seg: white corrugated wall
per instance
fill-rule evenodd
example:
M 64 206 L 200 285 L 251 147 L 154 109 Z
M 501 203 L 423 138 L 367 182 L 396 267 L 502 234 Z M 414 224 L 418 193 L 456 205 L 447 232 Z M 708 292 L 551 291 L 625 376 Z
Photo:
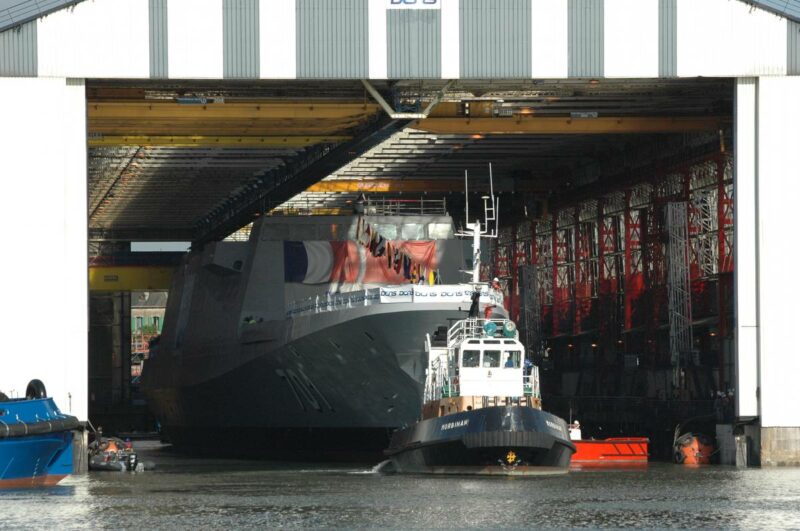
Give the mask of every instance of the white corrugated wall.
M 797 405 L 795 377 L 800 374 L 800 357 L 797 344 L 797 300 L 800 300 L 800 284 L 794 280 L 797 270 L 797 199 L 800 195 L 800 167 L 797 162 L 797 151 L 800 141 L 800 77 L 763 77 L 758 80 L 757 103 L 757 210 L 758 230 L 757 234 L 759 355 L 761 420 L 761 427 L 800 427 L 800 409 Z
M 222 0 L 168 0 L 168 69 L 170 78 L 223 78 L 223 45 Z
M 284 0 L 280 2 L 273 0 L 260 0 L 259 18 L 260 22 L 260 78 L 291 79 L 296 77 L 296 11 L 295 0 Z
M 0 78 L 0 144 L 3 148 L 0 160 L 0 197 L 4 198 L 0 214 L 0 235 L 4 248 L 0 271 L 4 279 L 3 295 L 8 313 L 4 319 L 2 365 L 0 372 L 0 390 L 23 397 L 28 380 L 41 379 L 62 411 L 69 412 L 83 420 L 88 417 L 88 366 L 87 160 L 85 87 L 83 80 L 56 78 Z
M 48 77 L 146 78 L 150 76 L 149 44 L 149 12 L 147 0 L 88 0 L 72 7 L 55 12 L 38 20 L 38 75 Z
M 677 72 L 679 77 L 746 76 L 781 75 L 786 74 L 787 52 L 787 20 L 766 11 L 753 8 L 739 1 L 721 0 L 677 0 Z
M 737 0 L 439 0 L 434 7 L 441 20 L 416 37 L 408 31 L 404 43 L 387 30 L 387 9 L 400 7 L 391 0 L 248 0 L 240 5 L 236 0 L 88 0 L 36 20 L 33 45 L 8 30 L 0 39 L 0 75 L 37 75 L 106 78 L 220 78 L 227 77 L 284 79 L 309 78 L 351 79 L 365 77 L 382 80 L 389 76 L 389 51 L 395 77 L 413 79 L 438 75 L 443 79 L 476 78 L 518 79 L 580 77 L 589 78 L 736 77 L 800 75 L 800 24 Z M 409 30 L 421 30 L 423 25 L 406 25 Z M 426 41 L 437 36 L 438 45 Z M 420 18 L 436 18 L 428 13 Z
M 605 0 L 604 61 L 604 77 L 658 77 L 659 55 L 659 0 Z
M 735 203 L 734 216 L 734 243 L 735 263 L 734 274 L 736 327 L 735 331 L 737 416 L 749 416 L 754 417 L 758 415 L 758 347 L 757 343 L 758 325 L 757 305 L 756 192 L 756 156 L 757 78 L 741 78 L 736 84 L 734 117 L 735 121 L 734 134 L 735 155 L 734 177 Z
M 531 10 L 531 43 L 532 49 L 531 58 L 532 64 L 531 69 L 533 78 L 564 78 L 568 76 L 568 0 L 539 0 L 532 3 Z

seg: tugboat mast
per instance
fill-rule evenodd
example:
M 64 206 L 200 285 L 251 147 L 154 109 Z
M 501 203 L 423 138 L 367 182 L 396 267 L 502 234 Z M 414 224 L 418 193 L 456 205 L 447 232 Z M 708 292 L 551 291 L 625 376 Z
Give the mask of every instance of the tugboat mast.
M 484 204 L 484 221 L 482 229 L 480 220 L 476 220 L 470 224 L 469 217 L 468 176 L 468 171 L 465 169 L 465 222 L 466 232 L 457 234 L 457 236 L 466 237 L 472 237 L 473 243 L 473 259 L 472 263 L 473 267 L 471 272 L 473 289 L 480 291 L 481 284 L 480 279 L 481 247 L 481 237 L 490 238 L 497 238 L 499 230 L 499 198 L 495 198 L 493 191 L 493 181 L 492 164 L 489 162 L 489 180 L 490 194 L 482 197 Z M 491 222 L 494 222 L 494 226 L 490 232 L 489 228 Z

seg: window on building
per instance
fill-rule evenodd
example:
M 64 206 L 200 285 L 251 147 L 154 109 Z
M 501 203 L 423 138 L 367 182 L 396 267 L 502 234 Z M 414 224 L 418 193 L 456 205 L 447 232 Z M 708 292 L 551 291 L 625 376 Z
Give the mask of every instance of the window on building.
M 137 317 L 136 318 L 136 330 L 138 331 L 142 330 L 143 326 L 143 317 L 139 316 Z
M 154 327 L 157 332 L 160 332 L 161 328 L 160 327 L 160 317 L 158 316 L 154 316 L 153 319 L 153 323 Z

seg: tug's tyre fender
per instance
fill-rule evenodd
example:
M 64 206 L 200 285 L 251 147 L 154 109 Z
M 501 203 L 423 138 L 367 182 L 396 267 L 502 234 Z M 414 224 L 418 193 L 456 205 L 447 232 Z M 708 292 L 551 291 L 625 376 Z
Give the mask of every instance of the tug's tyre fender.
M 676 450 L 673 457 L 675 463 L 678 464 L 683 464 L 683 463 L 685 459 L 685 454 L 680 450 Z
M 26 391 L 26 399 L 31 399 L 44 398 L 47 396 L 46 389 L 42 381 L 37 379 L 32 379 L 28 384 Z

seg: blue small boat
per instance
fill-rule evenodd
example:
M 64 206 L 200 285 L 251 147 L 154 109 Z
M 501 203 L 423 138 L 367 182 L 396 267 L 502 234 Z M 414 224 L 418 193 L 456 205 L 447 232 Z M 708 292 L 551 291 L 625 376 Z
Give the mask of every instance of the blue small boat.
M 40 380 L 32 380 L 28 385 L 25 399 L 10 399 L 0 392 L 0 488 L 19 488 L 54 485 L 72 472 L 73 455 L 72 448 L 73 435 L 72 430 L 80 429 L 81 425 L 77 418 L 62 414 L 52 399 L 47 397 L 45 388 Z

